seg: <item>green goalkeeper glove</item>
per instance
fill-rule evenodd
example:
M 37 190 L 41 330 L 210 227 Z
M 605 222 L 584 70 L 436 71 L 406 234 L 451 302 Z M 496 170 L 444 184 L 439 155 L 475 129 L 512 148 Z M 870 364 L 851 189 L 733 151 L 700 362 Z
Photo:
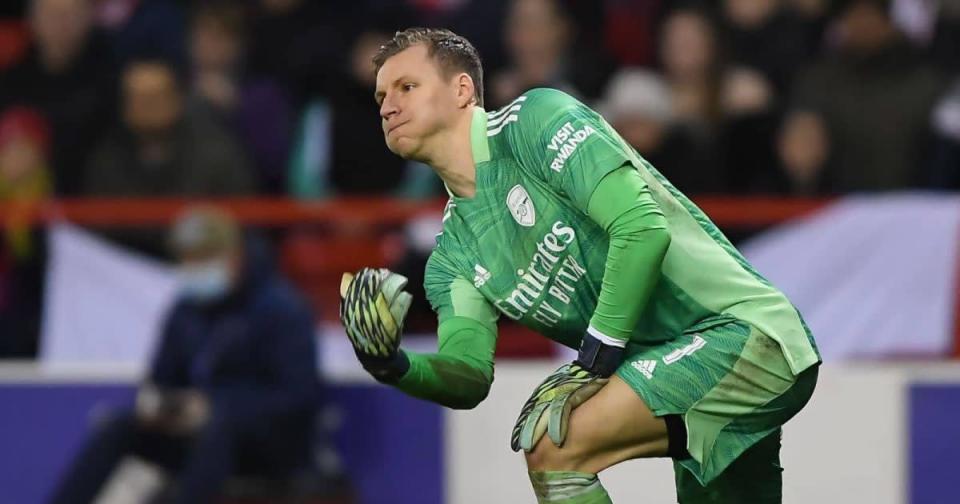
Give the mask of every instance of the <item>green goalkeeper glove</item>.
M 400 379 L 409 368 L 409 362 L 403 352 L 399 350 L 403 323 L 413 297 L 402 289 L 407 285 L 407 278 L 386 269 L 363 268 L 355 275 L 345 272 L 341 280 L 340 293 L 341 297 L 340 318 L 356 354 L 363 367 L 380 382 L 393 383 Z
M 570 412 L 591 397 L 607 383 L 608 379 L 586 370 L 575 362 L 560 367 L 540 384 L 527 401 L 522 409 L 511 436 L 511 447 L 513 451 L 523 450 L 528 453 L 535 448 L 543 434 L 547 433 L 556 446 L 562 446 L 567 434 Z
M 511 436 L 511 448 L 515 451 L 522 449 L 527 453 L 533 450 L 546 431 L 556 446 L 561 447 L 566 439 L 570 412 L 598 392 L 607 382 L 609 377 L 617 368 L 621 362 L 624 350 L 621 346 L 606 343 L 597 337 L 588 333 L 583 338 L 578 356 L 575 361 L 560 368 L 542 382 L 527 401 L 522 409 Z

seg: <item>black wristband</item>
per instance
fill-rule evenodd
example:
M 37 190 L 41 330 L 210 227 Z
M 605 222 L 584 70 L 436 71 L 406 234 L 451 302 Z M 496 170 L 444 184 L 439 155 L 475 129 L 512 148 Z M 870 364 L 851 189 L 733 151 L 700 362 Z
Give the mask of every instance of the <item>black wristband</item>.
M 603 377 L 609 377 L 619 366 L 621 362 L 624 348 L 605 344 L 595 337 L 589 334 L 585 334 L 582 341 L 577 359 L 574 362 L 586 370 Z
M 398 350 L 393 356 L 384 358 L 368 356 L 358 353 L 358 357 L 364 369 L 374 377 L 378 382 L 389 384 L 394 384 L 400 380 L 407 372 L 410 366 L 409 359 L 402 350 Z

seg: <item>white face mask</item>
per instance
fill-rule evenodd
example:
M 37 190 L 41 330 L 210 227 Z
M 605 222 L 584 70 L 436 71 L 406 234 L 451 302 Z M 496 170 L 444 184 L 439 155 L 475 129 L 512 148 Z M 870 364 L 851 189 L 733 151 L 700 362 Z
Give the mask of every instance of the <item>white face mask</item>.
M 227 261 L 223 259 L 216 259 L 200 263 L 193 263 L 179 268 L 178 272 L 180 292 L 183 296 L 194 301 L 207 302 L 216 300 L 226 295 L 230 287 L 230 269 Z

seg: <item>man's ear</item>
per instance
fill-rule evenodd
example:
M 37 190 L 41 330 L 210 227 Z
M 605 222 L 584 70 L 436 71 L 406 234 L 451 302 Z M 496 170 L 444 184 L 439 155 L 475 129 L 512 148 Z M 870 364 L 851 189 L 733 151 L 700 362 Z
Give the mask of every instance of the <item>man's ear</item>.
M 455 77 L 457 89 L 457 103 L 458 107 L 463 108 L 476 103 L 475 92 L 475 87 L 472 78 L 466 73 L 460 73 Z

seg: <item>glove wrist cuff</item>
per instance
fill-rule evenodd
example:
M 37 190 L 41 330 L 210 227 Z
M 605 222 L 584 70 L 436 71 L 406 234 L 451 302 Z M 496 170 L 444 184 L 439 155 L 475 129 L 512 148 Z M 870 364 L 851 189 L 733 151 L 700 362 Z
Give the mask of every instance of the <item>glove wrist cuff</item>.
M 406 374 L 409 369 L 410 365 L 409 359 L 402 350 L 398 350 L 393 356 L 387 357 L 377 357 L 360 355 L 359 359 L 364 369 L 374 377 L 379 382 L 387 384 L 395 384 Z
M 608 377 L 613 374 L 620 365 L 624 351 L 623 347 L 606 344 L 596 337 L 591 334 L 586 334 L 583 338 L 575 363 L 586 370 L 602 377 Z

